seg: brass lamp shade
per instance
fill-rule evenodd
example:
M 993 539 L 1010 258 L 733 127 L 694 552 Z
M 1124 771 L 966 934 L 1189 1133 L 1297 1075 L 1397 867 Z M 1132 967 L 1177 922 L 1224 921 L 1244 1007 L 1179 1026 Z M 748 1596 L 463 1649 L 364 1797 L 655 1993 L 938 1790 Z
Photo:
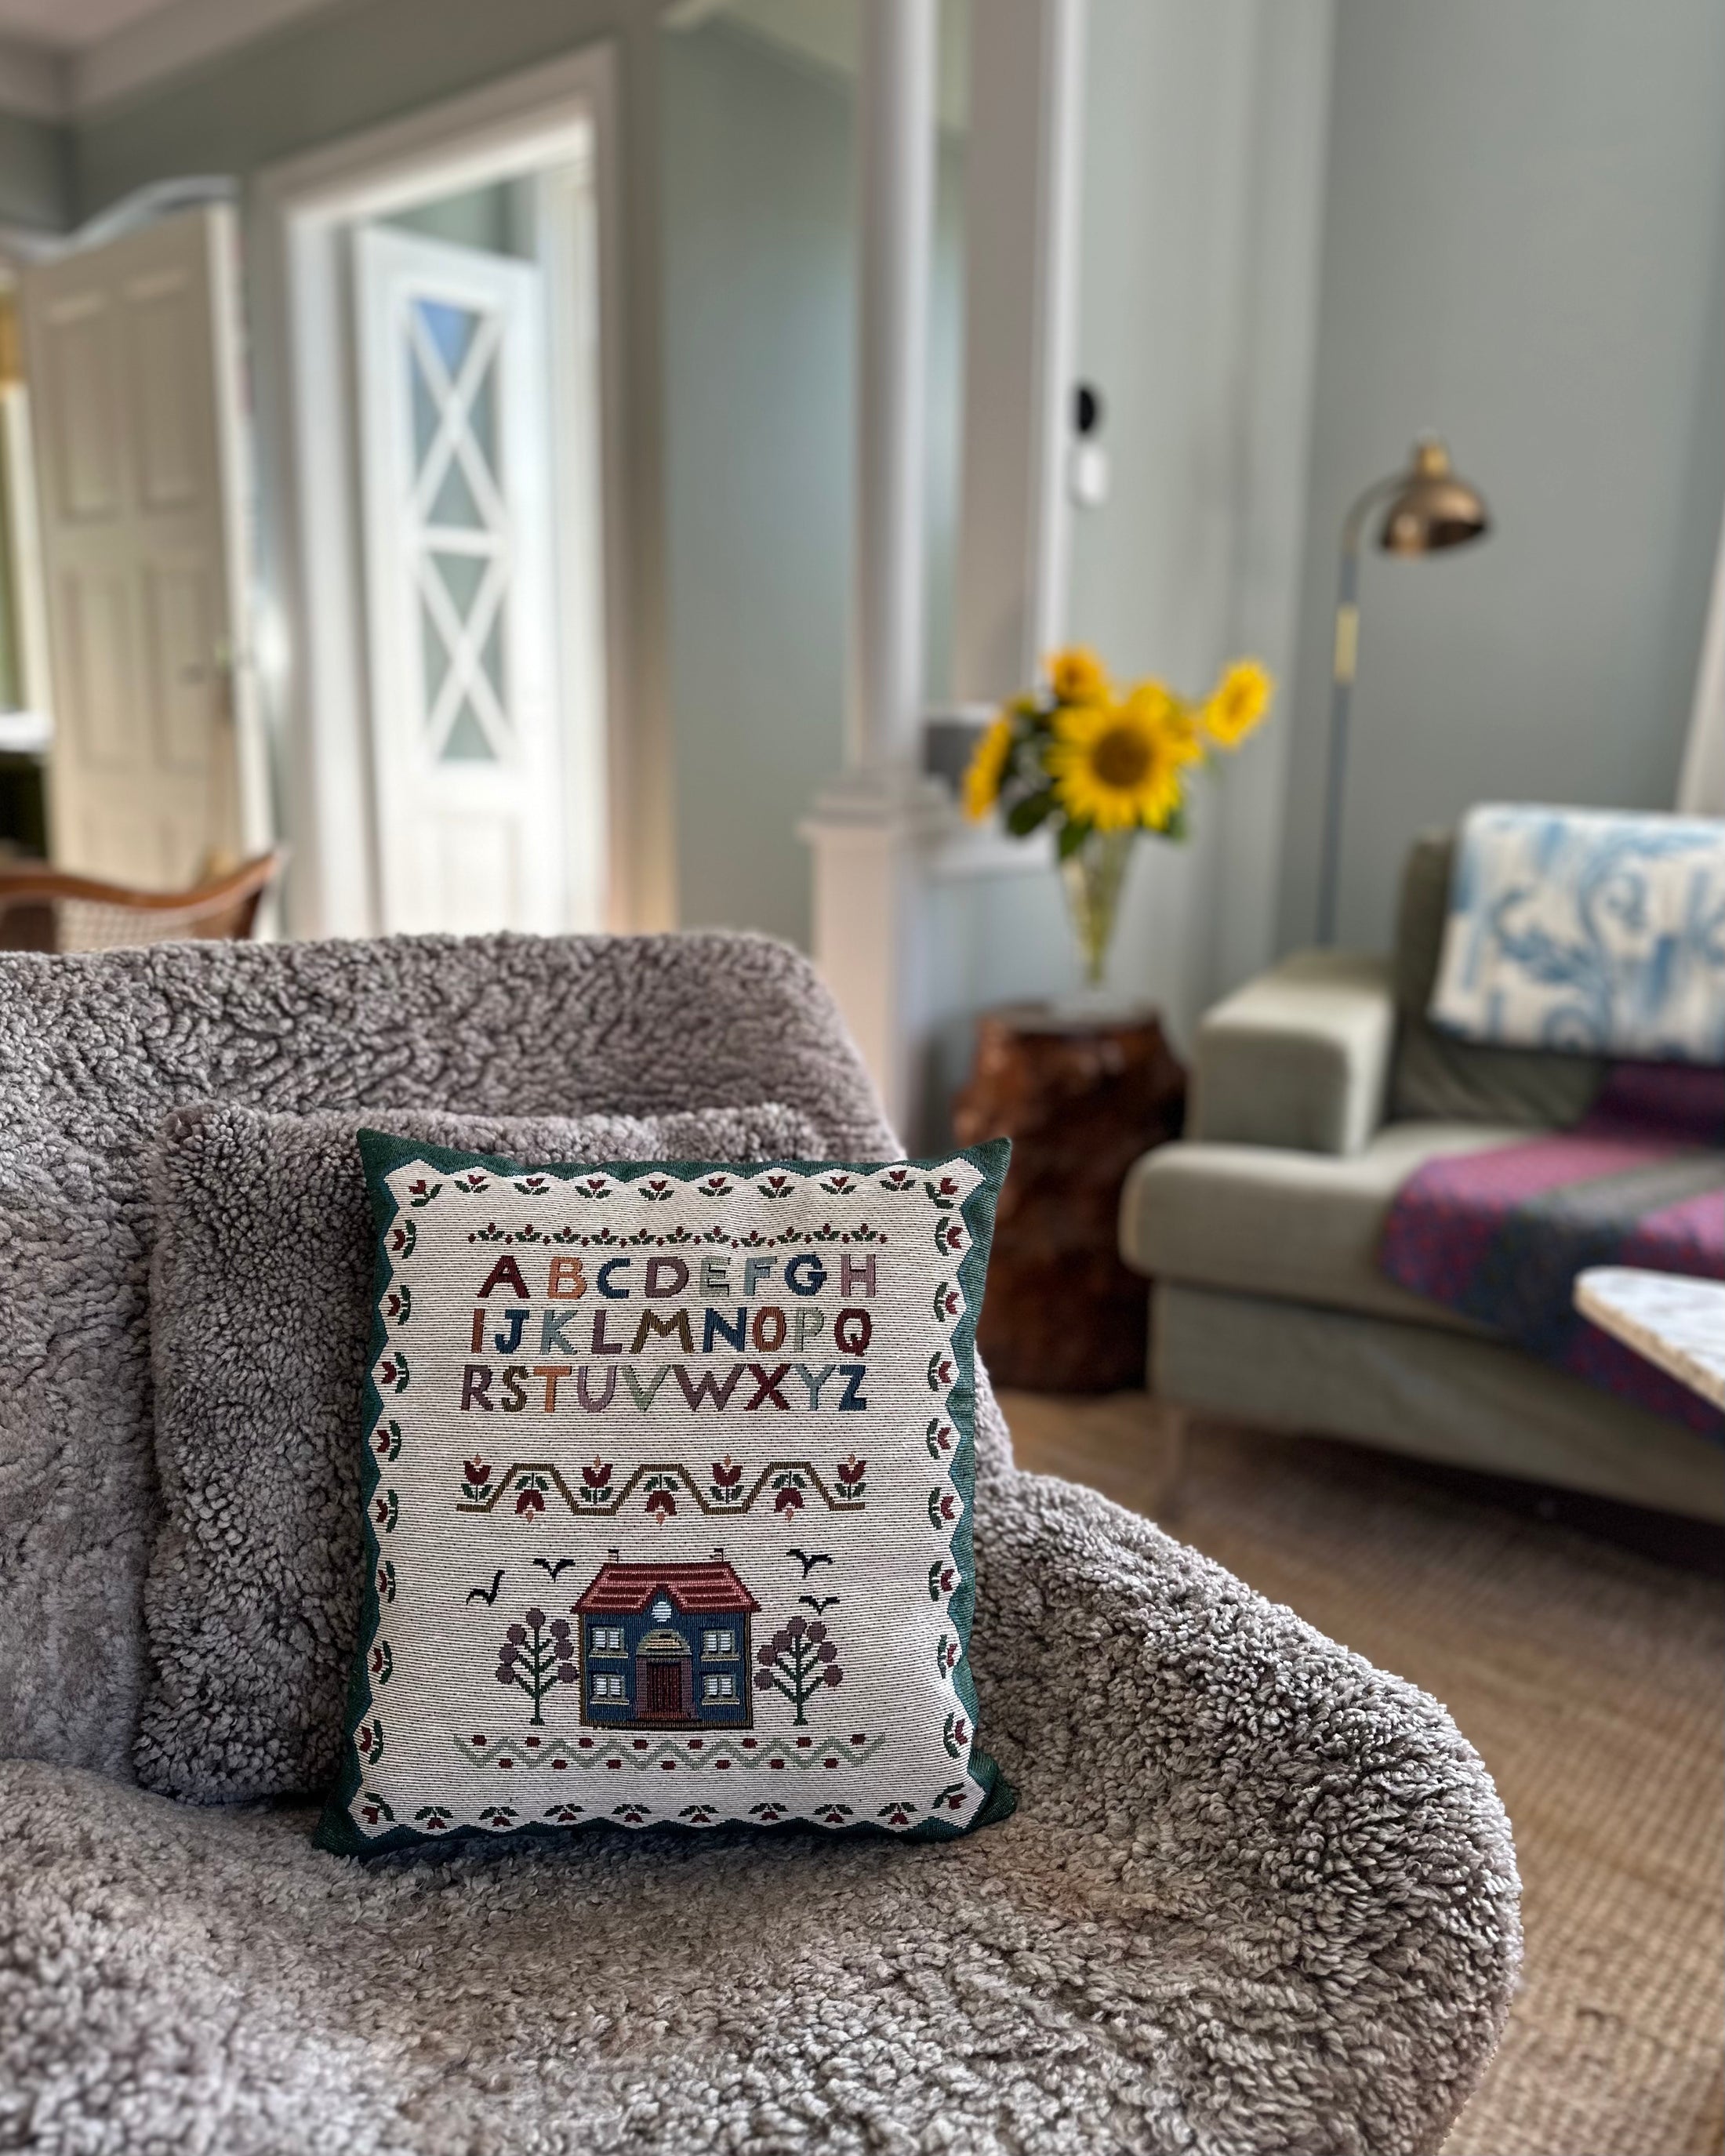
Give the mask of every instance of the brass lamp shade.
M 1385 509 L 1376 542 L 1384 552 L 1405 556 L 1418 556 L 1470 542 L 1490 531 L 1490 517 L 1480 492 L 1453 471 L 1446 448 L 1435 437 L 1426 436 L 1417 443 L 1409 468 Z

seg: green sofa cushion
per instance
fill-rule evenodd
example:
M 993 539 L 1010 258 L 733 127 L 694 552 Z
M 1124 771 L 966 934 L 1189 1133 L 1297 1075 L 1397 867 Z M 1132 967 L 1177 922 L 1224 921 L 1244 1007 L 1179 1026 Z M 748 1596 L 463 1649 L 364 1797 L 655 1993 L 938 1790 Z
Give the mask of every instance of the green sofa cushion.
M 1376 1253 L 1388 1208 L 1402 1180 L 1436 1153 L 1475 1152 L 1522 1136 L 1513 1127 L 1425 1122 L 1384 1126 L 1361 1152 L 1338 1156 L 1246 1144 L 1185 1142 L 1146 1154 L 1131 1171 L 1122 1194 L 1120 1235 L 1127 1261 L 1152 1276 L 1317 1305 L 1396 1317 L 1451 1331 L 1485 1329 L 1391 1283 L 1376 1270 Z

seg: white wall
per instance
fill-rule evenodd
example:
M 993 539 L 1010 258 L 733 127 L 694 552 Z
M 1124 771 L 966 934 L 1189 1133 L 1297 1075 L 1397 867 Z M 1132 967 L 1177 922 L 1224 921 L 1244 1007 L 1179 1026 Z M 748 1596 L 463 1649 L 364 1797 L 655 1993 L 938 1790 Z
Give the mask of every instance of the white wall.
M 1423 562 L 1367 559 L 1341 907 L 1342 941 L 1382 947 L 1389 937 L 1395 878 L 1409 837 L 1482 797 L 1669 807 L 1689 707 L 1725 482 L 1725 7 L 1702 0 L 1338 0 L 1318 369 L 1282 937 L 1295 944 L 1311 936 L 1337 532 L 1348 498 L 1401 458 L 1418 428 L 1436 426 L 1489 500 L 1497 528 L 1486 543 Z

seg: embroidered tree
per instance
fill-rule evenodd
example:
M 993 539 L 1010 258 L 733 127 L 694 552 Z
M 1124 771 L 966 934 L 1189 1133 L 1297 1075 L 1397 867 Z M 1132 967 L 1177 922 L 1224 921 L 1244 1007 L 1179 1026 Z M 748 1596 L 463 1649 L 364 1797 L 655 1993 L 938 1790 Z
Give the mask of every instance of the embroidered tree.
M 793 1703 L 795 1725 L 806 1726 L 805 1707 L 823 1686 L 835 1687 L 843 1681 L 843 1671 L 838 1665 L 836 1647 L 823 1623 L 794 1617 L 757 1650 L 758 1683 L 781 1693 Z
M 521 1622 L 508 1625 L 495 1673 L 498 1682 L 521 1689 L 533 1703 L 532 1725 L 543 1725 L 542 1702 L 558 1683 L 577 1683 L 579 1676 L 570 1625 L 562 1618 L 547 1623 L 546 1614 L 536 1607 L 527 1609 Z

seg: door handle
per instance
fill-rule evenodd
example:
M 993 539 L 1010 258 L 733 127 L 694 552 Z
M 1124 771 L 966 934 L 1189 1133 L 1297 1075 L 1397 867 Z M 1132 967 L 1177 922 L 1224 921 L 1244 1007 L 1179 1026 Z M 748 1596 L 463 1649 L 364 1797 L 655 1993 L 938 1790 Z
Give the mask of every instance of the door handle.
M 224 638 L 218 641 L 208 662 L 189 661 L 179 668 L 177 678 L 182 685 L 198 686 L 217 679 L 220 685 L 218 716 L 227 723 L 233 724 L 235 715 L 234 682 L 235 660 L 233 644 Z

